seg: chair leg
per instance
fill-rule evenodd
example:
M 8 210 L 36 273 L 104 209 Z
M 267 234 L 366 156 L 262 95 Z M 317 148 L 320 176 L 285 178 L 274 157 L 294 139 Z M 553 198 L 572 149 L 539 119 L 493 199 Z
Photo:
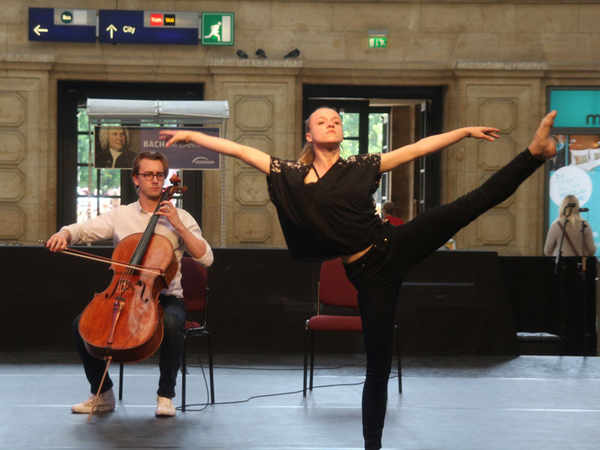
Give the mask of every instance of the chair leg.
M 314 331 L 310 331 L 310 377 L 309 390 L 311 390 L 312 392 L 313 386 L 314 364 L 315 346 L 316 336 Z
M 123 392 L 124 372 L 124 364 L 120 362 L 119 375 L 119 386 L 118 399 L 122 401 L 123 396 Z
M 305 329 L 305 337 L 304 356 L 304 360 L 303 383 L 303 397 L 306 397 L 307 391 L 307 380 L 308 360 L 309 338 L 309 333 L 308 324 Z
M 184 336 L 183 348 L 182 357 L 181 367 L 182 379 L 182 403 L 181 408 L 182 412 L 185 412 L 186 406 L 186 385 L 187 363 L 187 354 L 186 349 L 187 337 Z
M 206 333 L 207 341 L 208 352 L 209 364 L 209 375 L 210 391 L 211 403 L 214 404 L 215 402 L 214 384 L 213 367 L 213 358 L 212 345 L 209 332 Z
M 204 335 L 207 339 L 207 344 L 209 364 L 209 375 L 210 397 L 210 401 L 213 405 L 215 402 L 214 377 L 213 354 L 212 347 L 212 343 L 210 337 L 210 335 L 207 331 Z M 183 353 L 182 358 L 181 370 L 182 374 L 182 411 L 186 411 L 186 386 L 187 364 L 187 335 L 184 339 Z
M 398 383 L 399 393 L 402 393 L 402 374 L 401 351 L 401 339 L 399 327 L 395 325 L 396 343 L 397 362 L 398 374 Z

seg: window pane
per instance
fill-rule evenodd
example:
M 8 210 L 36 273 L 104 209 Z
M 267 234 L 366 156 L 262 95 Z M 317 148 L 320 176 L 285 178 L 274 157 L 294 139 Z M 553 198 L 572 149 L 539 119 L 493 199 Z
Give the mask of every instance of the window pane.
M 87 134 L 89 127 L 89 119 L 86 112 L 85 108 L 78 108 L 77 120 L 78 126 L 78 132 L 86 132 Z
M 78 195 L 87 195 L 90 190 L 94 196 L 103 195 L 120 196 L 121 171 L 117 169 L 91 169 L 91 176 L 92 174 L 91 185 L 89 182 L 89 173 L 88 166 L 78 167 Z M 100 192 L 98 192 L 98 175 L 100 175 Z
M 77 187 L 78 195 L 87 195 L 89 191 L 94 192 L 95 188 L 97 184 L 97 170 L 93 169 L 94 168 L 89 169 L 88 166 L 82 166 L 77 168 L 77 176 L 78 182 Z M 90 184 L 89 176 L 91 170 L 91 182 Z
M 389 115 L 386 113 L 369 113 L 369 144 L 368 153 L 378 153 L 383 152 L 388 150 L 383 148 L 384 140 L 383 132 L 384 130 L 384 123 L 387 123 L 388 117 Z
M 369 113 L 369 121 L 368 152 L 371 153 L 383 153 L 388 151 L 388 137 L 383 135 L 387 132 L 387 128 L 385 125 L 389 119 L 389 113 L 381 112 L 376 112 L 374 113 Z M 384 173 L 381 177 L 381 181 L 380 186 L 373 196 L 379 212 L 383 201 L 388 200 L 389 177 L 389 173 Z
M 99 195 L 120 195 L 121 183 L 121 169 L 96 169 L 100 175 L 100 190 Z
M 77 223 L 82 223 L 88 220 L 97 216 L 97 199 L 93 197 L 77 197 Z
M 342 119 L 342 124 L 344 132 L 344 138 L 353 137 L 358 138 L 359 134 L 359 113 L 348 113 L 341 111 L 340 115 Z
M 88 164 L 90 158 L 89 154 L 90 144 L 93 153 L 93 140 L 91 143 L 87 133 L 85 134 L 78 134 L 78 163 L 83 164 Z
M 343 159 L 347 159 L 350 155 L 358 155 L 359 151 L 359 140 L 344 140 L 341 145 L 340 155 Z

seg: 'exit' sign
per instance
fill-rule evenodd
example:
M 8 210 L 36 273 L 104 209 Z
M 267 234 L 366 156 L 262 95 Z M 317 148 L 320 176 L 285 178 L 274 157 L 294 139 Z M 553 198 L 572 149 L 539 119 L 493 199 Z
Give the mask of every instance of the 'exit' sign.
M 369 48 L 383 48 L 387 47 L 387 37 L 369 37 L 368 44 Z

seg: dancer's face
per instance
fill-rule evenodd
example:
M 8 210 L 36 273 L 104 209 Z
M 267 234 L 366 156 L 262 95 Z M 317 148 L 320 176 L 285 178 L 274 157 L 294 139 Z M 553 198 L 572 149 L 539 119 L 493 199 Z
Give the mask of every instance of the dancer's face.
M 338 147 L 343 140 L 343 131 L 341 118 L 337 112 L 328 108 L 320 108 L 313 113 L 310 117 L 308 124 L 306 136 L 306 140 L 318 146 L 329 147 Z

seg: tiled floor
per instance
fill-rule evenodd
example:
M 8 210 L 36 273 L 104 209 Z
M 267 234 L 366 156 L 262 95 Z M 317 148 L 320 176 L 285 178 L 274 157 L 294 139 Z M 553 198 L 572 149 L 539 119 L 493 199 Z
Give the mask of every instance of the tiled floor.
M 217 356 L 215 374 L 216 404 L 206 406 L 207 393 L 202 372 L 197 365 L 191 367 L 188 379 L 188 403 L 198 403 L 170 419 L 154 418 L 155 396 L 158 373 L 156 358 L 125 367 L 125 396 L 114 412 L 95 415 L 89 424 L 85 415 L 71 414 L 69 406 L 87 397 L 89 389 L 80 366 L 71 354 L 51 353 L 0 354 L 0 449 L 90 449 L 113 448 L 140 449 L 241 449 L 256 450 L 279 449 L 362 449 L 360 397 L 364 372 L 363 357 L 359 355 L 331 356 L 318 355 L 315 386 L 339 385 L 315 389 L 306 399 L 302 395 L 302 355 L 275 356 L 269 355 Z M 403 369 L 403 394 L 397 392 L 397 379 L 390 380 L 388 411 L 384 433 L 384 449 L 427 450 L 588 450 L 596 450 L 600 444 L 600 358 L 594 357 L 521 356 L 517 358 L 447 356 L 443 357 L 406 357 Z

